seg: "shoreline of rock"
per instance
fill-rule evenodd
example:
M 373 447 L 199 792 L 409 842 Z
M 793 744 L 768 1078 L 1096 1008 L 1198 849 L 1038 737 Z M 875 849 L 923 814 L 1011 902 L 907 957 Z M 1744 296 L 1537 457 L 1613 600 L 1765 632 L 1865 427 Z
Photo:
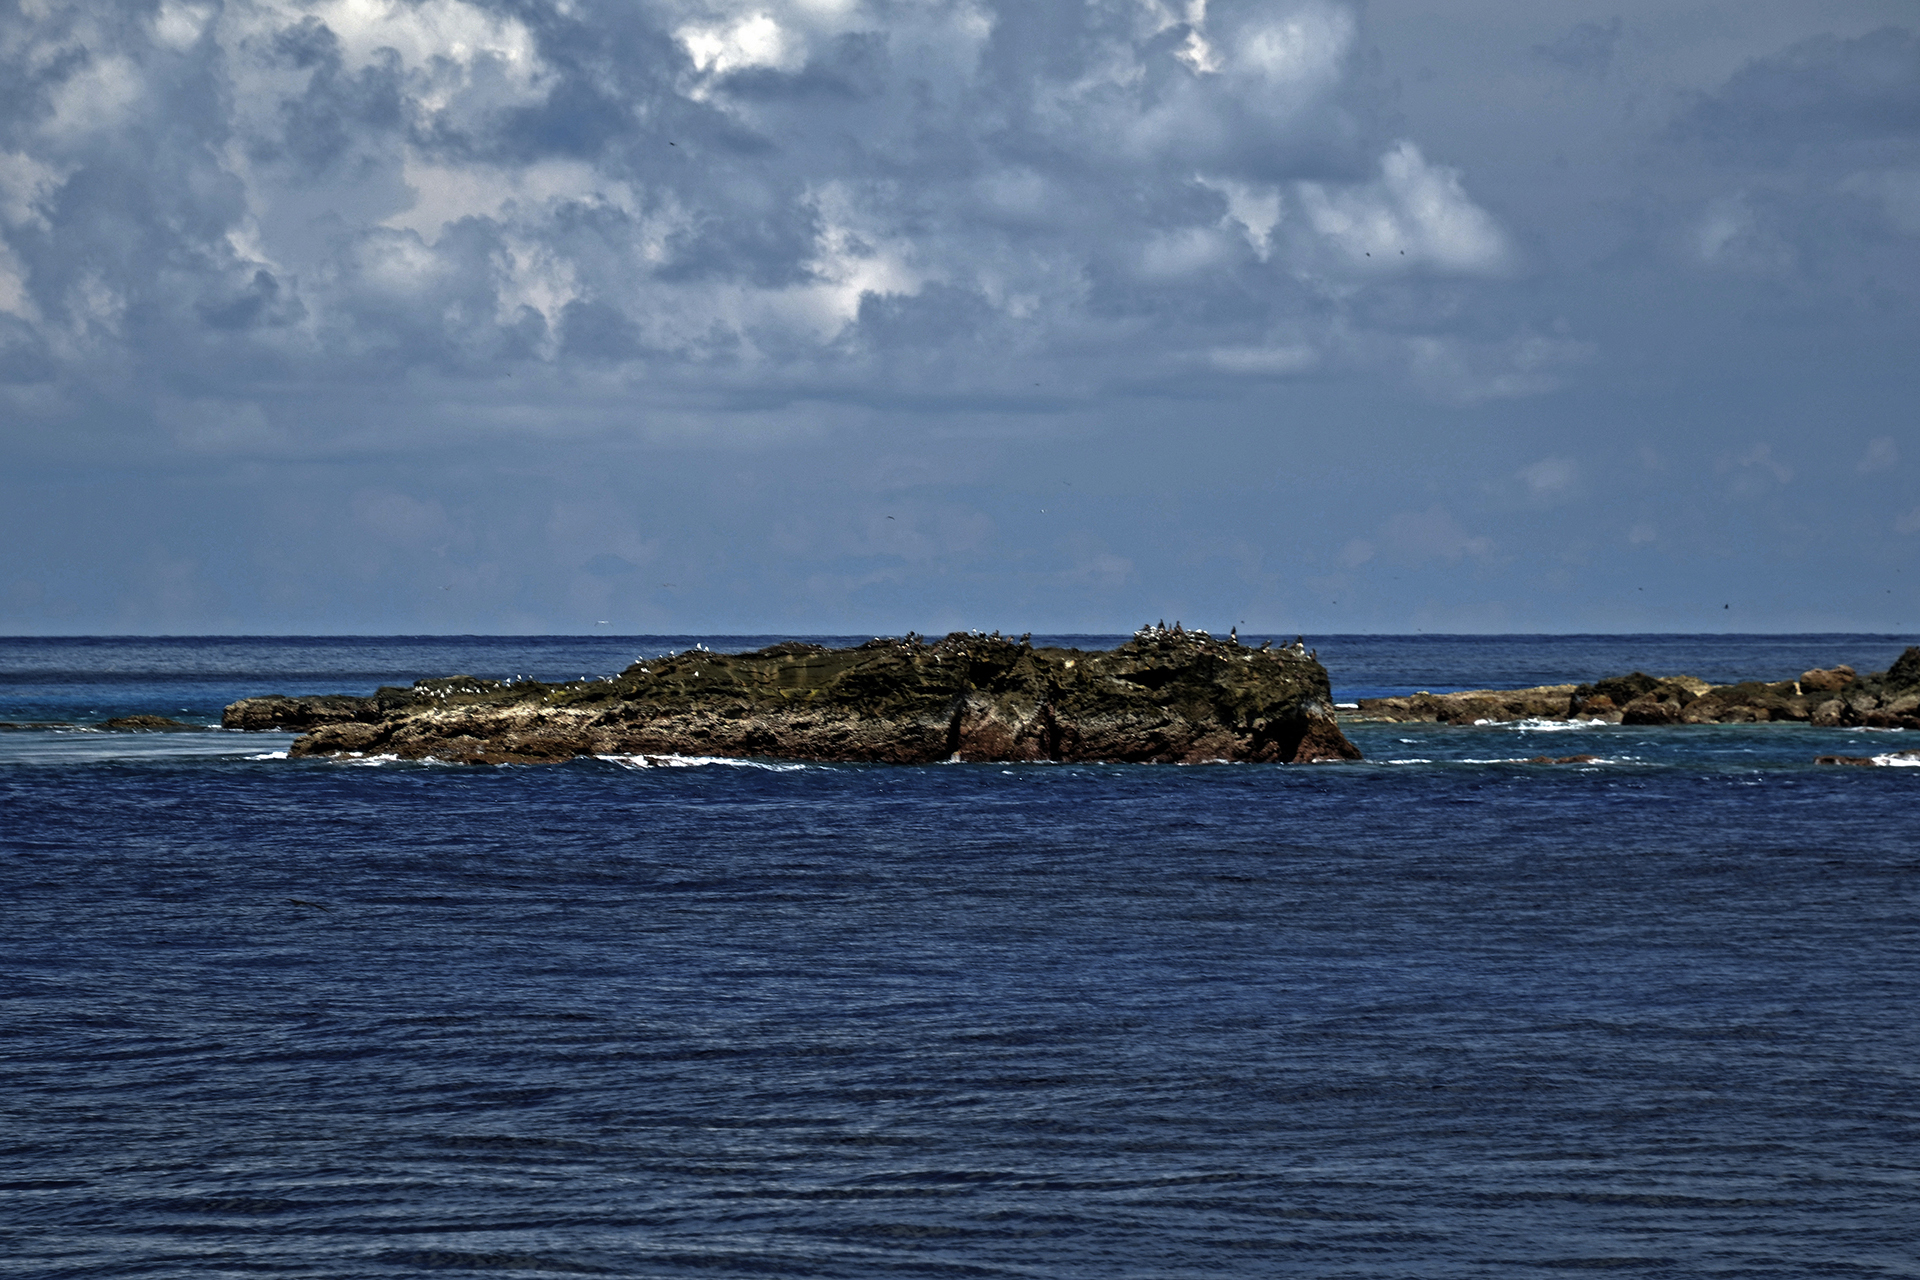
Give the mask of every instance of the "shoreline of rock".
M 1920 647 L 1909 647 L 1886 671 L 1862 676 L 1846 665 L 1808 670 L 1794 681 L 1747 681 L 1717 686 L 1693 676 L 1652 676 L 1638 671 L 1586 683 L 1543 686 L 1512 690 L 1475 690 L 1366 699 L 1341 714 L 1343 722 L 1476 724 L 1532 719 L 1644 725 L 1798 722 L 1816 726 L 1920 730 Z
M 697 650 L 636 662 L 615 677 L 551 685 L 456 676 L 379 689 L 374 695 L 268 696 L 241 700 L 225 708 L 223 728 L 302 730 L 289 756 L 385 755 L 463 763 L 535 763 L 592 755 L 688 755 L 908 764 L 960 761 L 1208 762 L 1227 761 L 1301 763 L 1361 758 L 1336 722 L 1326 670 L 1300 646 L 1255 648 L 1177 627 L 1146 627 L 1113 650 L 1035 649 L 1028 641 L 958 632 L 933 642 L 913 635 L 837 650 L 792 641 L 742 655 Z

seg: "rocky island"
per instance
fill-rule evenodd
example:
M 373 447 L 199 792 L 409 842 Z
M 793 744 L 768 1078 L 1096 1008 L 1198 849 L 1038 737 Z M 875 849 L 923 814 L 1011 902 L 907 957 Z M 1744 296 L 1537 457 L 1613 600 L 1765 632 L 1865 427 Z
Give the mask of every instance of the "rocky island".
M 585 755 L 751 756 L 801 760 L 919 764 L 944 761 L 1312 762 L 1360 758 L 1337 725 L 1326 670 L 1301 647 L 1248 646 L 1177 626 L 1146 626 L 1124 645 L 1104 651 L 1035 647 L 1021 639 L 956 632 L 933 642 L 911 634 L 842 650 L 791 642 L 740 655 L 697 650 L 636 662 L 614 677 L 557 684 L 454 676 L 381 689 L 371 696 L 257 697 L 230 704 L 222 718 L 226 729 L 300 729 L 289 755 L 375 754 L 466 763 L 549 762 Z
M 1920 647 L 1908 647 L 1887 671 L 1861 676 L 1850 666 L 1807 670 L 1796 680 L 1715 685 L 1691 676 L 1656 677 L 1639 672 L 1578 684 L 1562 684 L 1514 690 L 1481 690 L 1360 700 L 1345 716 L 1348 720 L 1464 724 L 1532 719 L 1583 720 L 1645 725 L 1803 721 L 1817 726 L 1920 729 Z

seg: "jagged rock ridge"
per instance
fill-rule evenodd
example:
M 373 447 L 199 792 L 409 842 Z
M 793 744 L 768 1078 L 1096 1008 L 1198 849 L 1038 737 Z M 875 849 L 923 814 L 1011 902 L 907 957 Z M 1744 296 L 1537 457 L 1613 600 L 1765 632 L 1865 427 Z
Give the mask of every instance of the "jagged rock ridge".
M 613 678 L 556 685 L 452 677 L 381 689 L 370 697 L 261 697 L 234 703 L 222 717 L 228 729 L 307 729 L 290 750 L 296 756 L 369 753 L 476 763 L 553 761 L 584 755 L 714 755 L 911 764 L 948 760 L 1201 762 L 1211 760 L 1301 762 L 1360 758 L 1336 725 L 1326 670 L 1300 647 L 1255 649 L 1197 631 L 1149 627 L 1113 651 L 1034 648 L 1028 642 L 959 632 L 932 643 L 912 635 L 839 650 L 794 642 L 732 656 L 699 650 L 637 662 Z

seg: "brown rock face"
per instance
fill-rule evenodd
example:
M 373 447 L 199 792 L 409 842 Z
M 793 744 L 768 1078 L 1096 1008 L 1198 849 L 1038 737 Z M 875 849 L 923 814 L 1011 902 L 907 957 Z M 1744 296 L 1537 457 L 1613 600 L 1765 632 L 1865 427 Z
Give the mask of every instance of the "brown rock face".
M 1255 650 L 1205 634 L 1151 628 L 1112 651 L 1041 649 L 1004 639 L 955 633 L 940 641 L 880 640 L 846 651 L 789 643 L 749 654 L 725 655 L 699 650 L 635 664 L 614 678 L 554 686 L 450 677 L 364 698 L 248 699 L 226 709 L 227 726 L 311 728 L 290 750 L 304 756 L 359 752 L 475 763 L 538 762 L 584 755 L 713 755 L 910 764 L 949 760 L 1202 762 L 1212 760 L 1302 762 L 1360 758 L 1337 727 L 1325 668 L 1296 649 Z

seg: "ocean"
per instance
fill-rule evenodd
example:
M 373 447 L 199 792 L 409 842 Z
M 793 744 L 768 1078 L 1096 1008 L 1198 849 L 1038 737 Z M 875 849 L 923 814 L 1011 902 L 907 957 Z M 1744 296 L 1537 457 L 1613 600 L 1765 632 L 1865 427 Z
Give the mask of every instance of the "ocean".
M 675 648 L 754 648 L 785 636 L 0 639 L 0 1161 L 0 1277 L 1213 1277 L 1916 1276 L 1920 1264 L 1920 769 L 1814 767 L 1814 756 L 1905 750 L 1911 734 L 1789 726 L 1349 725 L 1365 762 L 1317 766 L 818 766 L 766 761 L 617 762 L 495 768 L 285 759 L 290 734 L 110 733 L 79 726 L 144 713 L 215 727 L 223 704 L 255 693 L 352 692 L 449 673 L 575 679 Z M 1586 679 L 1629 671 L 1775 680 L 1839 662 L 1881 671 L 1917 636 L 1310 636 L 1340 698 Z M 1034 637 L 1102 648 L 1122 637 Z

